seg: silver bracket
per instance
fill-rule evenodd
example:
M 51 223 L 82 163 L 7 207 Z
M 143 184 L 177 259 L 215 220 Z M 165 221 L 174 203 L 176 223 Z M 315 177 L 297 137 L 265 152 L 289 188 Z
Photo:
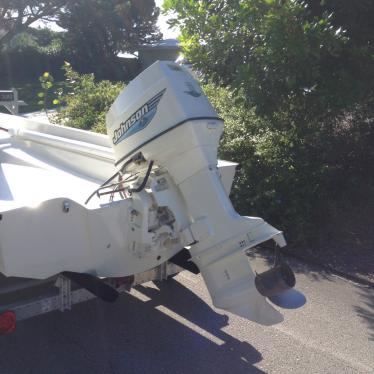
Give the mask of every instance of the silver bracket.
M 167 262 L 165 262 L 159 265 L 159 280 L 166 280 L 168 276 Z
M 59 287 L 59 307 L 60 311 L 70 310 L 72 305 L 71 290 L 71 280 L 61 275 L 57 277 L 57 279 L 55 284 L 58 289 Z

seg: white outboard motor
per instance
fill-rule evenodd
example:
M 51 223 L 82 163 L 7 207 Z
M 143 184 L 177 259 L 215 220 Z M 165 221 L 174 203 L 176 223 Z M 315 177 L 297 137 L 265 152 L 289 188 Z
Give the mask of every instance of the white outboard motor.
M 0 207 L 0 272 L 6 276 L 24 277 L 42 279 L 61 273 L 105 299 L 114 299 L 110 286 L 100 285 L 100 278 L 129 277 L 162 266 L 168 261 L 195 272 L 201 272 L 215 306 L 264 325 L 269 325 L 282 321 L 282 315 L 266 300 L 277 298 L 278 305 L 284 304 L 284 295 L 295 283 L 294 275 L 287 265 L 278 261 L 272 269 L 255 276 L 245 251 L 272 238 L 280 248 L 286 244 L 282 233 L 258 217 L 243 217 L 236 213 L 228 196 L 234 172 L 224 173 L 222 163 L 217 167 L 217 149 L 223 129 L 223 120 L 219 118 L 198 84 L 186 69 L 172 62 L 163 61 L 154 63 L 129 84 L 115 101 L 107 115 L 108 137 L 62 126 L 49 125 L 8 117 L 1 124 L 3 140 L 0 155 L 2 177 Z
M 160 61 L 153 64 L 128 85 L 115 101 L 107 114 L 106 120 L 107 124 L 107 132 L 112 142 L 117 165 L 138 150 L 144 151 L 144 146 L 162 136 L 168 132 L 181 126 L 188 121 L 205 120 L 210 120 L 218 126 L 219 119 L 215 111 L 197 83 L 183 67 L 171 62 Z M 164 139 L 164 145 L 170 149 L 169 154 L 176 155 L 172 148 L 179 145 L 175 143 L 166 144 Z
M 134 80 L 118 97 L 107 114 L 107 130 L 113 145 L 117 167 L 131 163 L 128 161 L 137 154 L 137 168 L 142 164 L 152 165 L 153 175 L 147 182 L 158 206 L 165 208 L 172 215 L 174 236 L 181 238 L 180 243 L 188 247 L 194 263 L 198 266 L 206 283 L 215 306 L 246 318 L 266 325 L 276 323 L 282 320 L 281 314 L 272 307 L 258 291 L 255 285 L 255 276 L 244 253 L 245 250 L 269 239 L 274 239 L 281 248 L 286 244 L 282 233 L 265 222 L 261 218 L 240 216 L 235 212 L 222 184 L 217 167 L 217 151 L 219 140 L 223 130 L 223 121 L 219 118 L 198 84 L 184 68 L 172 62 L 159 61 L 155 63 Z

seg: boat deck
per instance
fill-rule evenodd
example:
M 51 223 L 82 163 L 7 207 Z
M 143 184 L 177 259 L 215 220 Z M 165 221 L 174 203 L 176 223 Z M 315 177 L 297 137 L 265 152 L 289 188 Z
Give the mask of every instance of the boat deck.
M 71 170 L 67 170 L 63 165 L 59 165 L 46 159 L 38 158 L 30 148 L 24 148 L 15 146 L 11 144 L 9 136 L 5 133 L 0 133 L 0 212 L 21 206 L 34 206 L 45 200 L 60 197 L 68 198 L 83 204 L 87 197 L 99 186 L 100 182 L 89 177 L 75 173 Z

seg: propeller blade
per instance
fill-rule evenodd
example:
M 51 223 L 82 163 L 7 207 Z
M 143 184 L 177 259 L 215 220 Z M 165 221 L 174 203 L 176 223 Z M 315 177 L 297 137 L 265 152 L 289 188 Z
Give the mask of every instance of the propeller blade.
M 279 294 L 268 297 L 269 300 L 274 304 L 280 307 L 287 309 L 295 309 L 299 308 L 305 304 L 306 302 L 306 298 L 303 293 L 293 288 L 290 289 L 285 291 Z

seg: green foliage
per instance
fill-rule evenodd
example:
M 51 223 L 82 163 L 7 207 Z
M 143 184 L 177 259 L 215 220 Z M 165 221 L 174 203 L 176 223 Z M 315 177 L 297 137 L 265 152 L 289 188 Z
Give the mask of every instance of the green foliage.
M 0 81 L 5 87 L 18 86 L 22 83 L 37 83 L 37 77 L 43 74 L 43 72 L 48 71 L 59 81 L 62 77 L 61 66 L 68 57 L 63 47 L 64 34 L 60 32 L 56 32 L 46 28 L 37 29 L 31 28 L 26 32 L 22 32 L 15 36 L 0 53 Z
M 48 72 L 44 72 L 42 76 L 39 77 L 39 81 L 43 90 L 43 91 L 38 93 L 37 95 L 40 100 L 38 102 L 39 105 L 42 105 L 47 117 L 49 117 L 48 110 L 47 110 L 49 94 L 54 85 L 54 79 L 52 75 Z M 59 104 L 59 100 L 57 99 L 53 99 L 52 102 L 53 105 L 57 105 Z
M 73 65 L 81 67 L 83 72 L 93 72 L 98 77 L 109 77 L 113 79 L 123 79 L 123 71 L 116 56 L 120 52 L 127 52 L 134 53 L 139 45 L 160 39 L 161 35 L 156 25 L 159 12 L 153 0 L 81 0 L 69 3 L 58 15 L 58 25 L 66 30 L 66 46 L 69 50 L 73 58 Z
M 351 203 L 355 201 L 355 212 L 369 211 L 373 213 L 374 192 L 372 188 L 374 177 L 372 170 L 374 163 L 374 153 L 371 145 L 374 141 L 373 123 L 366 118 L 369 109 L 362 106 L 358 107 L 347 116 L 338 117 L 326 127 L 318 127 L 312 123 L 304 128 L 288 123 L 288 115 L 277 114 L 275 127 L 273 119 L 260 118 L 253 107 L 248 107 L 243 99 L 239 98 L 229 90 L 210 83 L 204 86 L 204 90 L 220 116 L 225 120 L 225 130 L 221 141 L 219 153 L 221 158 L 238 162 L 239 166 L 231 196 L 237 210 L 242 214 L 259 215 L 285 231 L 292 243 L 299 243 L 310 239 L 328 241 L 333 231 L 335 235 L 346 236 L 347 222 L 351 231 L 360 231 L 360 220 L 350 219 L 343 219 L 342 212 L 347 216 L 347 211 L 352 209 Z
M 329 112 L 344 109 L 358 102 L 373 92 L 374 69 L 373 58 L 373 40 L 374 27 L 371 19 L 366 32 L 359 37 L 343 27 L 348 25 L 339 15 L 352 8 L 351 2 L 324 1 L 325 7 L 320 12 L 314 11 L 303 1 L 286 0 L 212 1 L 166 0 L 164 4 L 165 11 L 176 12 L 172 23 L 180 26 L 182 35 L 181 40 L 187 57 L 197 69 L 203 72 L 217 84 L 229 85 L 237 92 L 241 92 L 249 102 L 254 104 L 258 113 L 270 116 L 277 110 L 291 110 L 295 107 L 301 107 L 300 111 L 312 118 L 317 111 Z M 356 19 L 356 29 L 360 19 L 374 13 L 374 2 L 361 1 L 362 7 Z
M 242 213 L 259 214 L 285 230 L 292 240 L 301 241 L 319 236 L 325 239 L 339 226 L 344 230 L 352 230 L 342 218 L 348 209 L 350 201 L 360 202 L 361 211 L 369 205 L 374 215 L 374 195 L 370 187 L 374 180 L 374 156 L 372 144 L 374 137 L 374 63 L 373 24 L 374 2 L 365 0 L 354 2 L 346 0 L 285 0 L 211 1 L 165 0 L 164 10 L 171 13 L 174 19 L 170 23 L 179 26 L 182 34 L 181 39 L 186 57 L 204 76 L 215 84 L 206 86 L 207 93 L 226 123 L 225 134 L 221 144 L 221 157 L 237 160 L 241 166 L 233 193 L 236 206 Z
M 57 11 L 63 7 L 67 2 L 67 0 L 0 0 L 0 23 L 1 27 L 0 38 L 0 49 L 6 45 L 18 34 L 24 32 L 36 21 L 48 18 L 50 21 L 56 15 Z
M 53 117 L 53 122 L 62 124 L 73 127 L 102 133 L 106 133 L 105 120 L 105 115 L 111 105 L 120 92 L 125 86 L 121 83 L 115 83 L 105 80 L 96 82 L 93 74 L 80 74 L 74 71 L 69 63 L 65 62 L 64 68 L 66 80 L 65 89 L 58 92 L 58 99 L 63 108 Z
M 62 32 L 57 32 L 47 28 L 30 28 L 27 32 L 23 32 L 14 37 L 8 44 L 6 49 L 9 51 L 13 51 L 21 54 L 27 51 L 33 50 L 37 53 L 44 55 L 57 55 L 63 51 L 63 41 L 64 37 Z

